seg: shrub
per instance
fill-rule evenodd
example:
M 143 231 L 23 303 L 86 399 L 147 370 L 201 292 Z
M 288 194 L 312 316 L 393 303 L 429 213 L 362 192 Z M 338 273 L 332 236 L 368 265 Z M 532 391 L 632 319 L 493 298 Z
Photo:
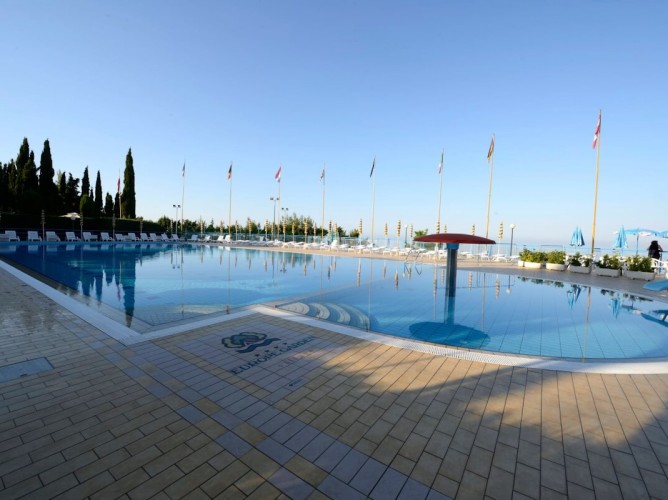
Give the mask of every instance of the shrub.
M 591 264 L 591 258 L 585 255 L 581 255 L 578 251 L 570 257 L 569 263 L 571 266 L 578 267 L 583 266 L 588 268 Z
M 564 251 L 558 250 L 554 250 L 547 253 L 547 262 L 553 264 L 564 264 L 566 255 Z
M 526 256 L 523 260 L 526 262 L 530 262 L 537 263 L 545 262 L 547 258 L 547 254 L 545 252 L 539 251 L 532 251 L 528 250 Z
M 604 254 L 601 259 L 601 260 L 596 263 L 597 267 L 605 269 L 612 269 L 617 270 L 621 269 L 622 263 L 618 255 L 612 255 Z
M 652 259 L 649 257 L 635 255 L 627 258 L 626 263 L 629 271 L 652 272 L 653 270 L 652 263 Z

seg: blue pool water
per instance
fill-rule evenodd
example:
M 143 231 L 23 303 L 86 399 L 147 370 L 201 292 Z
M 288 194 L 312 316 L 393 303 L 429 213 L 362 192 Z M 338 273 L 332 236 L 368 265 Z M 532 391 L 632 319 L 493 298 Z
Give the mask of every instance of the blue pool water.
M 306 254 L 199 245 L 126 244 L 96 245 L 2 245 L 0 256 L 60 284 L 67 293 L 73 293 L 92 306 L 113 311 L 129 326 L 165 327 L 179 321 L 201 318 L 254 304 L 267 304 L 291 311 L 376 332 L 452 346 L 512 354 L 585 359 L 623 359 L 668 357 L 668 304 L 615 291 L 552 281 L 531 279 L 491 272 L 459 269 L 456 298 L 445 297 L 445 267 L 320 254 Z

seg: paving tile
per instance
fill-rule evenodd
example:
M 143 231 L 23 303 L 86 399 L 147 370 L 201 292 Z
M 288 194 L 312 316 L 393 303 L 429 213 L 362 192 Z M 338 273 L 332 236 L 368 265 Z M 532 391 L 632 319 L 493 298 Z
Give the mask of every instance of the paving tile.
M 277 472 L 270 477 L 269 480 L 274 486 L 290 498 L 295 499 L 304 499 L 309 497 L 314 490 L 310 485 L 296 476 L 286 469 L 280 468 Z

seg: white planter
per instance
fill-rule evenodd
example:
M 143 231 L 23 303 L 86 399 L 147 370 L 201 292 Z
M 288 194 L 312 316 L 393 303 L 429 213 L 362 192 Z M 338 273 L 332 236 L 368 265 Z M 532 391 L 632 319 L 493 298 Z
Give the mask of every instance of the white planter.
M 604 268 L 594 267 L 593 272 L 593 274 L 600 276 L 615 277 L 619 277 L 621 274 L 621 270 L 615 269 L 610 269 Z
M 569 265 L 568 268 L 569 271 L 575 273 L 585 274 L 589 274 L 591 272 L 591 268 L 588 266 L 575 266 Z
M 518 260 L 517 263 L 518 267 L 524 267 L 524 261 L 520 260 Z
M 655 276 L 655 272 L 648 272 L 634 271 L 624 270 L 624 276 L 630 279 L 635 279 L 649 281 L 653 280 Z
M 524 267 L 530 269 L 540 269 L 544 267 L 544 263 L 540 262 L 529 262 L 525 261 L 524 263 Z
M 561 271 L 565 271 L 567 265 L 563 264 L 551 263 L 546 263 L 546 269 L 548 270 Z

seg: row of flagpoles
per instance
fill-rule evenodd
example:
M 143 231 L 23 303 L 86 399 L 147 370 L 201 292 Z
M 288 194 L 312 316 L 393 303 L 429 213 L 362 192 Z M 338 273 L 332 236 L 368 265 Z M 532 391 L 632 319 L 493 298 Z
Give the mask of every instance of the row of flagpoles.
M 600 155 L 601 111 L 599 111 L 598 119 L 596 124 L 592 147 L 597 150 L 596 159 L 596 167 L 592 235 L 591 253 L 593 257 L 595 242 L 598 187 Z M 495 144 L 495 134 L 493 134 L 487 155 L 487 160 L 490 168 L 485 237 L 489 238 L 489 222 L 491 206 Z M 440 161 L 438 165 L 439 185 L 438 207 L 436 229 L 437 234 L 441 232 L 442 184 L 442 179 L 444 168 L 444 150 L 442 150 Z M 375 210 L 375 186 L 376 158 L 374 157 L 370 173 L 372 185 L 371 238 L 373 243 Z M 322 215 L 321 224 L 322 236 L 324 236 L 325 220 L 325 188 L 326 166 L 324 165 L 319 179 L 322 183 Z M 233 162 L 231 162 L 227 174 L 229 185 L 228 227 L 232 226 L 232 178 Z M 184 162 L 182 170 L 183 183 L 182 187 L 181 220 L 181 227 L 183 227 L 186 164 Z M 280 203 L 281 199 L 280 190 L 282 170 L 281 164 L 273 177 L 278 184 L 278 193 L 276 200 L 280 212 Z M 498 238 L 502 238 L 502 224 Z M 119 176 L 119 192 L 120 190 L 120 174 Z

